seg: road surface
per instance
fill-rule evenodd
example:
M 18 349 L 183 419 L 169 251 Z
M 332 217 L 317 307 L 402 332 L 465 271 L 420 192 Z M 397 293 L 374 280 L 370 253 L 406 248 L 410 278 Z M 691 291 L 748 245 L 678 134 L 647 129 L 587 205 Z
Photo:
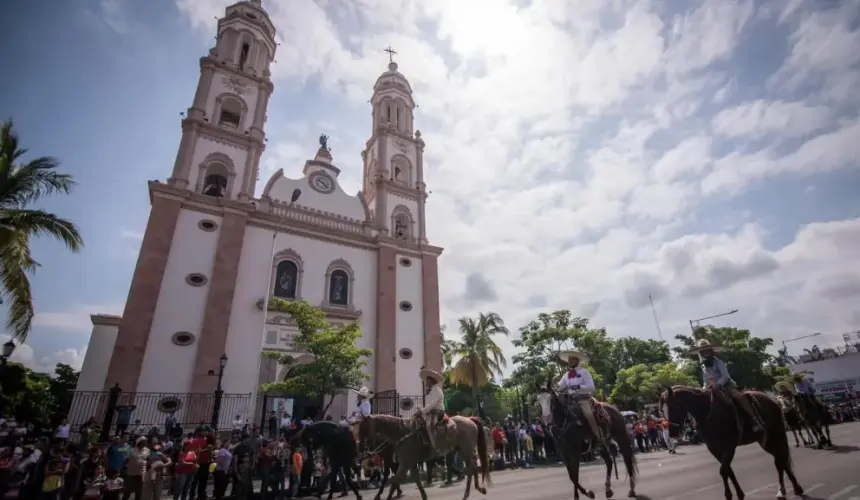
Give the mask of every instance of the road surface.
M 636 490 L 641 500 L 724 500 L 723 486 L 717 463 L 703 445 L 679 447 L 676 456 L 663 451 L 638 455 L 640 475 Z M 847 423 L 831 427 L 832 439 L 838 449 L 832 450 L 819 450 L 808 448 L 792 448 L 796 477 L 805 490 L 807 500 L 860 500 L 860 423 Z M 527 470 L 500 471 L 493 474 L 493 483 L 486 498 L 512 500 L 528 499 L 557 500 L 573 498 L 573 488 L 564 469 L 556 467 Z M 772 499 L 776 497 L 777 477 L 772 458 L 755 445 L 750 445 L 738 449 L 732 466 L 748 500 Z M 581 485 L 594 491 L 598 499 L 605 498 L 603 491 L 604 467 L 601 463 L 581 468 Z M 449 487 L 436 486 L 426 489 L 430 500 L 462 499 L 465 484 L 461 482 Z M 614 498 L 626 498 L 628 488 L 622 466 L 619 462 L 619 480 L 613 478 Z M 421 498 L 414 486 L 404 488 L 404 500 Z M 789 482 L 786 477 L 787 498 L 800 498 L 794 496 Z M 482 498 L 473 488 L 470 499 Z M 362 492 L 365 498 L 372 498 L 372 494 Z

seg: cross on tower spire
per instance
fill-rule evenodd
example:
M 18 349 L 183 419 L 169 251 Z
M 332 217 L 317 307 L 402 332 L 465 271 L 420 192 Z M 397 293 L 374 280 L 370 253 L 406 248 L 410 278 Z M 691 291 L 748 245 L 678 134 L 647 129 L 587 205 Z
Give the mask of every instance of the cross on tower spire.
M 393 58 L 393 56 L 398 53 L 389 45 L 385 50 L 384 48 L 384 52 L 387 52 L 389 55 L 389 61 L 390 63 L 394 63 Z

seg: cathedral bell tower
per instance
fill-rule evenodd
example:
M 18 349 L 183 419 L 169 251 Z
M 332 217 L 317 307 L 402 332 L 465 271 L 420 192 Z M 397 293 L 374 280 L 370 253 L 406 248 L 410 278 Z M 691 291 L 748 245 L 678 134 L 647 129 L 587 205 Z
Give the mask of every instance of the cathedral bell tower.
M 388 70 L 377 79 L 370 102 L 372 106 L 372 134 L 362 154 L 364 169 L 362 190 L 373 215 L 374 225 L 383 235 L 406 244 L 421 246 L 428 245 L 424 215 L 426 195 L 423 166 L 424 142 L 421 138 L 421 132 L 414 128 L 414 110 L 416 106 L 408 80 L 398 70 L 398 65 L 393 59 L 395 51 L 388 47 L 389 59 Z
M 275 28 L 259 0 L 246 0 L 227 7 L 225 16 L 218 21 L 216 43 L 207 56 L 200 59 L 200 76 L 192 104 L 184 115 L 182 123 L 182 136 L 169 184 L 210 196 L 247 201 L 253 198 L 255 185 L 258 178 L 260 157 L 265 148 L 264 126 L 268 102 L 273 89 L 270 77 L 270 68 L 276 49 Z

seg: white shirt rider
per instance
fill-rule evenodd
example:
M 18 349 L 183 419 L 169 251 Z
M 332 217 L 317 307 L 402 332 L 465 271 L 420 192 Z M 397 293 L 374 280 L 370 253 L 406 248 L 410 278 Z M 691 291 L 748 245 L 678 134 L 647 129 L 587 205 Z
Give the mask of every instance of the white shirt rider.
M 358 407 L 358 411 L 360 418 L 370 417 L 371 413 L 371 402 L 367 399 L 362 399 L 359 403 Z
M 425 398 L 425 406 L 421 410 L 422 414 L 426 415 L 431 411 L 445 412 L 444 403 L 444 395 L 441 384 L 437 383 L 432 386 Z
M 564 390 L 581 394 L 592 394 L 595 388 L 592 376 L 587 370 L 579 366 L 565 373 L 558 382 L 558 386 L 559 390 Z

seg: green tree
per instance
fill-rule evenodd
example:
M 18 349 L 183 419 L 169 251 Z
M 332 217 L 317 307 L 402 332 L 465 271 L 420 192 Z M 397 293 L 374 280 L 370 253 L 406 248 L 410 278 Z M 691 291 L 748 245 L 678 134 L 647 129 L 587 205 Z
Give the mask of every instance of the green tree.
M 649 339 L 641 339 L 633 337 L 624 337 L 615 340 L 611 356 L 612 367 L 614 373 L 637 364 L 656 365 L 667 363 L 672 360 L 669 346 L 666 342 Z
M 65 364 L 57 364 L 49 385 L 52 398 L 52 411 L 54 415 L 67 415 L 72 405 L 74 391 L 76 390 L 79 373 L 70 366 Z
M 762 338 L 753 336 L 749 330 L 728 327 L 718 328 L 710 326 L 696 328 L 692 336 L 680 335 L 675 337 L 682 344 L 672 349 L 682 358 L 682 368 L 684 372 L 701 380 L 700 368 L 697 360 L 690 360 L 686 353 L 702 338 L 723 346 L 725 351 L 719 353 L 719 357 L 725 361 L 732 377 L 739 386 L 747 389 L 768 390 L 773 384 L 771 377 L 765 372 L 765 368 L 775 363 L 775 358 L 766 351 L 773 345 L 773 338 Z
M 352 322 L 341 328 L 330 326 L 323 311 L 303 301 L 289 301 L 277 298 L 271 298 L 268 310 L 276 310 L 290 315 L 296 323 L 299 333 L 295 340 L 295 351 L 312 356 L 312 361 L 301 365 L 290 355 L 275 351 L 265 351 L 265 355 L 276 360 L 290 371 L 290 376 L 284 381 L 265 384 L 260 389 L 264 391 L 277 391 L 305 395 L 316 399 L 321 409 L 320 415 L 324 416 L 337 394 L 342 394 L 351 389 L 358 389 L 368 378 L 364 371 L 366 360 L 372 354 L 372 350 L 357 347 L 356 342 L 362 335 L 358 322 Z
M 656 401 L 659 393 L 667 387 L 677 385 L 695 385 L 697 381 L 689 375 L 680 370 L 673 361 L 660 364 L 637 364 L 623 369 L 618 372 L 616 381 L 609 396 L 609 400 L 620 407 L 638 411 L 642 409 L 645 405 Z
M 0 380 L 2 380 L 2 392 L 0 392 L 0 410 L 4 414 L 13 416 L 19 420 L 36 421 L 51 425 L 57 425 L 62 418 L 66 416 L 71 405 L 72 393 L 76 386 L 78 373 L 68 365 L 58 364 L 53 375 L 36 372 L 18 363 L 0 364 Z
M 0 296 L 8 305 L 7 328 L 12 337 L 23 343 L 30 331 L 34 312 L 33 298 L 28 275 L 40 265 L 30 253 L 30 241 L 35 236 L 48 235 L 60 240 L 71 250 L 76 252 L 84 245 L 75 224 L 46 211 L 30 207 L 42 198 L 58 192 L 68 194 L 75 183 L 70 175 L 56 172 L 59 162 L 52 157 L 38 157 L 25 162 L 21 160 L 28 151 L 19 147 L 19 140 L 10 121 L 0 122 Z
M 542 313 L 534 320 L 519 329 L 519 338 L 513 340 L 513 345 L 521 351 L 511 358 L 516 367 L 506 381 L 508 385 L 521 387 L 526 390 L 533 391 L 538 387 L 544 387 L 549 381 L 553 381 L 560 376 L 564 368 L 558 357 L 559 352 L 571 346 L 574 339 L 574 333 L 587 327 L 588 319 L 573 316 L 569 310 L 558 310 L 551 313 Z
M 442 358 L 445 371 L 451 371 L 453 364 L 455 341 L 446 338 L 445 333 L 446 328 L 443 324 L 440 331 L 441 339 L 441 344 Z
M 495 374 L 501 376 L 503 369 L 507 363 L 501 349 L 492 338 L 496 335 L 508 335 L 509 331 L 498 313 L 480 313 L 477 319 L 465 317 L 459 320 L 460 330 L 462 341 L 454 341 L 451 352 L 452 358 L 457 360 L 450 374 L 452 383 L 468 386 L 472 391 L 473 400 L 477 404 L 479 390 L 487 385 Z

